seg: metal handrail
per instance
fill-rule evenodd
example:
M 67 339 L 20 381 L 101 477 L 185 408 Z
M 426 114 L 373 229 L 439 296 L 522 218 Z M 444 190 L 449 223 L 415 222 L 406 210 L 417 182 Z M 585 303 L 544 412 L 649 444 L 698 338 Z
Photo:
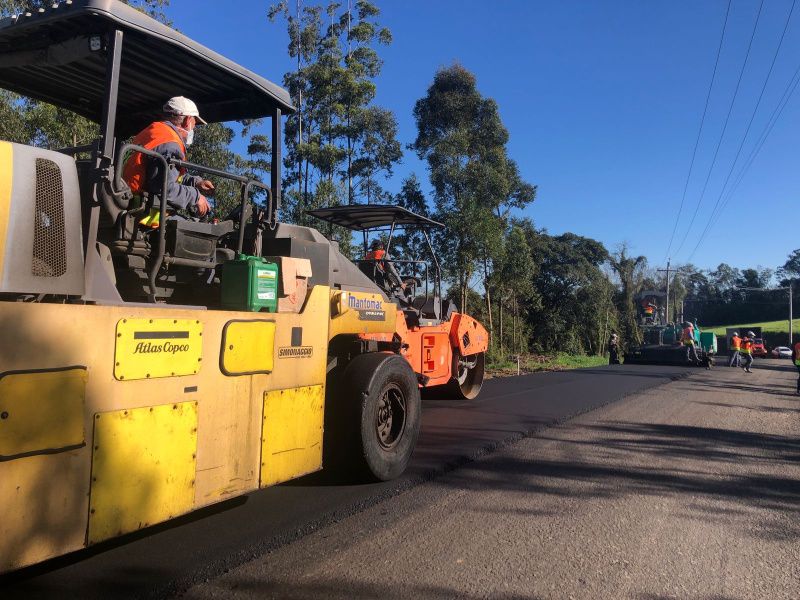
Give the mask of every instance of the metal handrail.
M 150 289 L 150 301 L 155 303 L 156 291 L 156 277 L 165 260 L 166 250 L 166 227 L 168 178 L 170 165 L 235 181 L 241 184 L 240 216 L 239 225 L 240 229 L 236 253 L 242 253 L 246 215 L 246 208 L 252 188 L 256 187 L 267 191 L 267 212 L 269 216 L 268 225 L 273 230 L 277 225 L 277 216 L 273 211 L 273 192 L 266 184 L 248 177 L 174 158 L 169 158 L 151 150 L 135 144 L 123 144 L 119 150 L 114 171 L 113 201 L 121 210 L 127 210 L 129 202 L 121 203 L 121 196 L 127 186 L 122 178 L 124 164 L 130 152 L 138 152 L 161 162 L 162 172 L 160 203 L 160 215 L 158 230 L 158 249 L 148 273 L 148 285 Z M 191 266 L 202 266 L 202 261 L 187 262 L 191 259 L 182 259 L 168 256 L 167 264 Z M 148 200 L 137 212 L 144 212 L 153 205 L 152 198 Z
M 424 281 L 425 301 L 423 305 L 427 303 L 428 299 L 431 297 L 430 290 L 429 266 L 426 261 L 409 259 L 387 259 L 362 259 L 357 262 L 362 263 L 369 263 L 376 265 L 379 263 L 406 264 L 420 265 L 424 266 Z M 421 315 L 421 307 L 415 310 Z M 435 288 L 434 290 L 434 298 L 435 296 Z

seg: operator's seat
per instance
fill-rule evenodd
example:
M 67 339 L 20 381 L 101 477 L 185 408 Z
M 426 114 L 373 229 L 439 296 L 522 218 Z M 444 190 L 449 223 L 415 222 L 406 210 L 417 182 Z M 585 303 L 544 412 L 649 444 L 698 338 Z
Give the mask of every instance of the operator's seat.
M 441 298 L 434 296 L 420 296 L 413 299 L 412 304 L 414 308 L 418 310 L 421 317 L 427 319 L 440 320 L 441 314 Z

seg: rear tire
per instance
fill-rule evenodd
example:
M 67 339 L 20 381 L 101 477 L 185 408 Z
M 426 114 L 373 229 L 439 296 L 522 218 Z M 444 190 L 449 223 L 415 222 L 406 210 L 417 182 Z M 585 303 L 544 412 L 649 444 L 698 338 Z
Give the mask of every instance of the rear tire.
M 471 400 L 475 399 L 479 394 L 484 380 L 485 368 L 485 355 L 483 352 L 465 357 L 460 356 L 457 352 L 454 352 L 453 361 L 453 378 L 449 384 L 452 392 L 460 399 Z
M 357 356 L 349 362 L 340 375 L 335 378 L 335 389 L 330 390 L 326 411 L 330 418 L 325 422 L 335 430 L 326 432 L 326 463 L 330 461 L 336 470 L 345 471 L 359 480 L 386 481 L 399 477 L 408 465 L 419 434 L 421 415 L 421 402 L 417 380 L 408 362 L 398 355 L 385 353 L 370 353 Z

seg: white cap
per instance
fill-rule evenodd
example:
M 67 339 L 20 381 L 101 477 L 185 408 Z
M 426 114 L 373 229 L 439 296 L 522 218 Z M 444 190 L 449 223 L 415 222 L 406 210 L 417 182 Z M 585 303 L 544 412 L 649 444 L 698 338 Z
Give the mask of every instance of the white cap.
M 191 100 L 182 96 L 177 96 L 168 100 L 163 107 L 163 111 L 167 114 L 181 116 L 191 116 L 196 118 L 201 124 L 206 124 L 206 121 L 200 117 L 197 105 Z

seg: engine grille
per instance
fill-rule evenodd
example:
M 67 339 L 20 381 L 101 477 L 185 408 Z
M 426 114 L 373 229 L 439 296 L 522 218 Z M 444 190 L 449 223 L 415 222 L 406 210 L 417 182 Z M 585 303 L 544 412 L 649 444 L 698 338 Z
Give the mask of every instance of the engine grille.
M 56 163 L 48 159 L 37 158 L 35 162 L 36 179 L 35 188 L 35 203 L 32 274 L 41 277 L 58 277 L 64 275 L 67 269 L 64 208 L 64 191 L 61 171 Z

